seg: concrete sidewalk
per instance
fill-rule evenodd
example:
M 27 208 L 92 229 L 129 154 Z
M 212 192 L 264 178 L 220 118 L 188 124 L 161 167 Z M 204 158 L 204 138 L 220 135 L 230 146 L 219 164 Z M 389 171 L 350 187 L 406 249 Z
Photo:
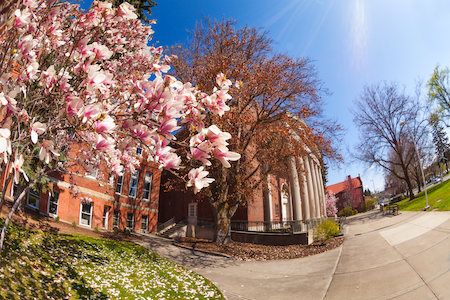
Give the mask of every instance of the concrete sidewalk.
M 397 216 L 383 215 L 376 210 L 349 218 L 348 232 L 343 246 L 333 250 L 310 257 L 279 261 L 251 262 L 240 262 L 225 258 L 177 248 L 164 240 L 148 239 L 143 245 L 177 263 L 185 266 L 205 276 L 217 285 L 230 300 L 239 299 L 450 299 L 450 218 L 450 212 L 402 212 Z

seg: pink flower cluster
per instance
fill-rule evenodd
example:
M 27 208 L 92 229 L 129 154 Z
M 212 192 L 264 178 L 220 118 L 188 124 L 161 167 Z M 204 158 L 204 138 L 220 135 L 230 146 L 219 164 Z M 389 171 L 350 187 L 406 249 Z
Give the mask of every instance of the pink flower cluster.
M 196 193 L 214 180 L 205 177 L 208 173 L 204 168 L 211 165 L 209 159 L 216 158 L 226 167 L 230 167 L 229 161 L 239 160 L 240 154 L 228 151 L 226 140 L 231 138 L 230 134 L 223 132 L 215 125 L 205 128 L 203 120 L 208 113 L 221 116 L 230 109 L 226 103 L 232 98 L 228 93 L 232 83 L 222 73 L 216 77 L 217 87 L 209 94 L 197 90 L 189 83 L 183 83 L 164 73 L 169 70 L 171 58 L 163 55 L 161 47 L 155 48 L 147 45 L 153 30 L 138 19 L 134 9 L 129 3 L 123 3 L 116 9 L 108 2 L 95 1 L 87 12 L 80 12 L 78 6 L 65 2 L 34 0 L 26 0 L 10 16 L 9 27 L 2 34 L 0 42 L 1 65 L 0 86 L 0 161 L 13 162 L 10 169 L 17 182 L 20 174 L 28 178 L 21 167 L 35 146 L 39 147 L 39 158 L 47 165 L 57 161 L 60 154 L 73 144 L 85 145 L 83 152 L 89 157 L 104 160 L 117 175 L 122 171 L 122 165 L 132 171 L 140 161 L 134 157 L 135 146 L 139 145 L 162 167 L 172 170 L 180 169 L 182 160 L 170 145 L 176 139 L 175 132 L 186 126 L 191 135 L 189 159 L 201 162 L 202 166 L 189 172 L 187 186 L 193 186 Z

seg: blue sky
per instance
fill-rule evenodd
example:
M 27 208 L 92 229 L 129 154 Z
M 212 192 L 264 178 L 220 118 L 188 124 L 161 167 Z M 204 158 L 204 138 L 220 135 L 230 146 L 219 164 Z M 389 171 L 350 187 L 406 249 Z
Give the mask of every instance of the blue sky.
M 354 150 L 354 145 L 358 139 L 358 133 L 353 124 L 350 109 L 365 85 L 384 80 L 396 81 L 405 86 L 408 92 L 413 93 L 415 81 L 420 78 L 427 82 L 436 65 L 450 66 L 450 40 L 448 34 L 450 27 L 450 0 L 369 0 L 282 0 L 278 1 L 256 0 L 230 0 L 226 1 L 206 0 L 199 1 L 195 0 L 155 0 L 159 4 L 152 9 L 152 17 L 158 21 L 153 27 L 155 31 L 153 41 L 159 45 L 165 46 L 184 42 L 188 36 L 187 30 L 193 29 L 197 20 L 204 16 L 209 16 L 220 19 L 224 16 L 238 20 L 238 26 L 248 25 L 270 31 L 277 51 L 285 52 L 293 56 L 305 56 L 312 59 L 325 85 L 333 94 L 324 98 L 326 104 L 325 115 L 329 118 L 336 118 L 343 127 L 347 129 L 344 142 L 341 147 L 345 160 L 340 169 L 336 168 L 330 169 L 328 183 L 334 184 L 345 180 L 347 174 L 356 177 L 360 174 L 365 188 L 381 190 L 384 184 L 382 170 L 352 162 L 346 149 Z

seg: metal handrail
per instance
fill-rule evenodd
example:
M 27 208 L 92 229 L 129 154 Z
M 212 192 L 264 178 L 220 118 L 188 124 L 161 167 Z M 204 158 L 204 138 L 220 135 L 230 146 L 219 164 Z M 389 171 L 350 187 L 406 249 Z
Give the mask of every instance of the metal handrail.
M 175 223 L 175 217 L 174 217 L 170 219 L 162 224 L 161 223 L 158 227 L 157 225 L 157 232 L 159 232 L 172 225 Z

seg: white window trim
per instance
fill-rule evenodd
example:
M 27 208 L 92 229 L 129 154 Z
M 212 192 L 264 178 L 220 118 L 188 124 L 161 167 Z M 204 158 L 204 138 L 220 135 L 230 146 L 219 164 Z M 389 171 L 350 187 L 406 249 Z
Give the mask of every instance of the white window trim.
M 114 210 L 113 213 L 113 228 L 119 228 L 120 226 L 120 210 Z M 118 212 L 117 225 L 117 226 L 114 225 L 114 221 L 115 219 L 114 215 L 116 211 Z
M 56 218 L 58 216 L 59 204 L 59 193 L 55 193 L 55 197 L 57 194 L 56 210 L 56 214 L 50 213 L 50 208 L 51 198 L 52 196 L 50 192 L 49 191 L 48 195 L 47 212 L 49 216 Z
M 36 206 L 31 205 L 29 202 L 30 193 L 34 192 L 33 191 L 33 189 L 30 189 L 28 193 L 27 194 L 27 206 L 35 209 L 39 209 L 40 193 L 38 193 L 36 194 L 38 198 L 37 201 Z
M 120 191 L 115 191 L 115 194 L 121 195 L 123 190 L 124 178 L 124 174 L 122 173 L 117 179 L 116 184 L 116 190 L 117 188 L 118 183 L 119 179 L 119 178 L 123 178 L 122 179 L 120 187 Z
M 153 174 L 152 172 L 146 172 L 144 180 L 144 190 L 142 196 L 142 200 L 146 201 L 150 201 L 151 197 L 152 186 Z M 146 190 L 145 188 L 147 181 L 150 185 L 149 186 L 148 194 L 148 198 L 144 198 L 144 197 Z M 147 174 L 150 174 L 150 180 L 148 181 L 147 180 Z
M 194 202 L 195 203 L 188 203 L 188 217 L 192 217 L 197 218 L 198 212 L 198 203 Z M 193 208 L 193 210 L 194 214 L 192 216 L 191 213 L 191 208 Z
M 99 169 L 97 168 L 95 168 L 91 171 L 93 172 L 86 172 L 85 176 L 93 179 L 97 179 L 98 177 Z
M 149 219 L 149 215 L 142 215 L 141 218 L 141 230 L 148 232 L 148 227 L 149 229 L 148 223 Z M 142 222 L 143 224 L 142 220 L 142 216 L 143 217 L 145 216 L 146 218 L 146 224 L 145 222 L 146 226 L 146 229 L 142 229 Z
M 128 196 L 128 197 L 132 198 L 136 198 L 137 196 L 138 181 L 139 177 L 139 170 L 136 170 L 135 172 L 135 176 L 134 174 L 131 174 L 130 181 Z M 136 188 L 135 194 L 136 195 L 132 196 L 130 194 L 132 187 L 132 181 L 134 177 L 136 179 L 136 183 L 135 190 Z
M 126 229 L 130 230 L 134 230 L 134 225 L 135 227 L 134 220 L 135 222 L 134 217 L 135 219 L 134 213 L 127 213 L 126 224 Z M 128 228 L 128 215 L 131 214 L 132 216 L 132 225 L 131 229 L 129 226 Z
M 90 210 L 89 217 L 90 215 L 89 221 L 89 225 L 82 224 L 81 219 L 82 221 L 82 217 L 83 211 L 82 212 L 83 203 L 80 203 L 80 208 L 79 221 L 79 225 L 84 227 L 88 227 L 91 228 L 92 226 L 93 205 L 93 203 L 90 204 Z

